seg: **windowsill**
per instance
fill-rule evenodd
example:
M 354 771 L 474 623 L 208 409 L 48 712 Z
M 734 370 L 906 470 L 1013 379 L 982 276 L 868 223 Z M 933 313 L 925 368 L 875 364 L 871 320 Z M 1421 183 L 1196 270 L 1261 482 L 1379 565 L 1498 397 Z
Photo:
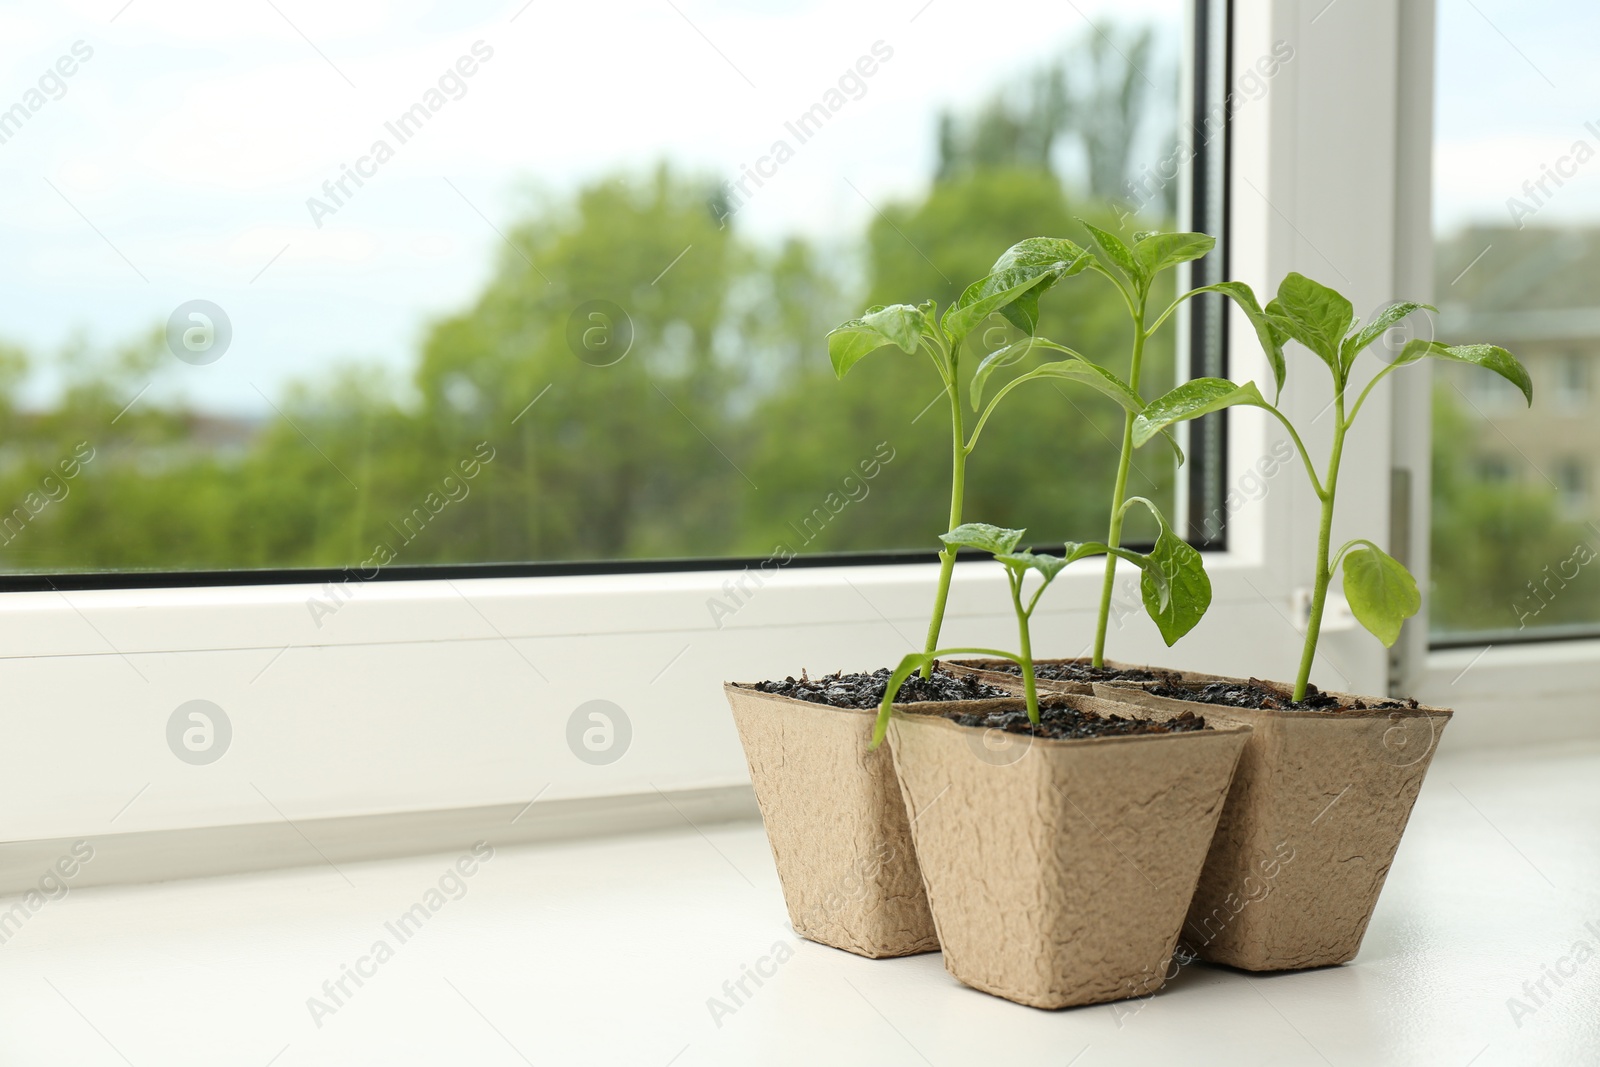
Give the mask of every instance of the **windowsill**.
M 717 627 L 706 607 L 738 573 L 707 572 L 378 583 L 359 588 L 318 628 L 305 604 L 319 587 L 283 586 L 14 594 L 0 599 L 0 626 L 11 687 L 14 751 L 70 752 L 70 763 L 21 759 L 0 782 L 7 842 L 24 842 L 414 813 L 575 800 L 745 787 L 749 776 L 720 691 L 722 681 L 891 665 L 922 635 L 935 571 L 930 564 L 793 569 L 772 576 Z M 1477 649 L 1438 654 L 1416 696 L 1460 711 L 1445 737 L 1445 750 L 1597 735 L 1600 721 L 1587 710 L 1600 686 L 1599 644 L 1493 649 L 1476 664 Z M 1234 551 L 1208 557 L 1218 618 L 1168 650 L 1128 590 L 1113 633 L 1114 658 L 1227 673 L 1289 678 L 1300 652 L 1280 571 Z M 1015 641 L 1000 568 L 978 562 L 959 565 L 946 625 L 949 644 L 1007 647 Z M 1034 647 L 1051 656 L 1087 653 L 1100 577 L 1096 567 L 1076 564 L 1060 579 L 1035 620 Z M 213 702 L 233 720 L 233 745 L 219 762 L 198 768 L 176 759 L 163 732 L 175 708 L 196 698 Z M 591 766 L 569 752 L 567 725 L 580 706 L 597 698 L 620 705 L 632 720 L 633 746 L 614 764 Z M 1326 632 L 1317 677 L 1348 692 L 1383 692 L 1381 649 L 1361 630 Z M 1558 657 L 1537 667 L 1537 700 L 1529 698 L 1525 656 Z
M 789 928 L 763 833 L 750 823 L 566 844 L 501 848 L 403 944 L 386 927 L 436 885 L 456 853 L 137 887 L 81 889 L 45 906 L 5 943 L 0 998 L 10 1009 L 0 1042 L 4 1062 L 216 1064 L 477 1063 L 779 1064 L 1218 1063 L 1580 1062 L 1593 1047 L 1594 963 L 1516 1024 L 1506 1004 L 1600 919 L 1548 906 L 1592 881 L 1600 867 L 1600 796 L 1587 786 L 1600 772 L 1600 745 L 1479 757 L 1441 757 L 1429 776 L 1360 955 L 1347 966 L 1264 977 L 1193 964 L 1152 999 L 1057 1012 L 1029 1010 L 967 989 L 943 972 L 939 955 L 873 962 L 799 940 Z M 382 941 L 395 951 L 337 1006 L 323 989 Z M 736 1006 L 723 988 L 780 945 L 793 954 Z M 336 1008 L 316 1025 L 306 1003 L 313 996 Z M 716 1023 L 706 1002 L 714 997 L 734 1008 Z
M 341 592 L 319 584 L 293 584 L 11 592 L 0 599 L 0 632 L 5 635 L 3 658 L 284 649 L 462 640 L 471 637 L 541 638 L 669 632 L 711 634 L 735 628 L 825 624 L 858 619 L 862 602 L 850 589 L 872 591 L 880 608 L 891 617 L 925 617 L 938 564 L 905 563 L 791 568 L 768 573 L 708 570 L 528 577 L 352 582 Z M 1205 555 L 1216 606 L 1260 599 L 1246 577 L 1259 563 L 1239 553 L 1218 552 Z M 988 614 L 1009 618 L 1003 571 L 991 562 L 958 563 L 956 585 Z M 1057 582 L 1040 616 L 1057 612 L 1061 604 L 1090 604 L 1098 593 L 1103 563 L 1092 559 L 1072 565 Z M 706 606 L 713 598 L 734 609 L 717 617 Z M 618 597 L 628 597 L 626 610 L 618 610 Z
M 1414 695 L 1425 703 L 1457 710 L 1442 743 L 1446 752 L 1468 748 L 1484 749 L 1600 739 L 1600 715 L 1596 715 L 1595 693 L 1600 693 L 1600 639 L 1574 640 L 1454 648 L 1430 652 Z

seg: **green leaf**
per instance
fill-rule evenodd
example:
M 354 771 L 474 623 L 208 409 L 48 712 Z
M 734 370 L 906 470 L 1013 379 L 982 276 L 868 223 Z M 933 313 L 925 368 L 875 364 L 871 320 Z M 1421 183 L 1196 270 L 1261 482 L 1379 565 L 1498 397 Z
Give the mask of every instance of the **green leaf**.
M 914 673 L 927 665 L 934 660 L 934 656 L 922 653 L 910 653 L 903 658 L 891 676 L 880 704 L 879 713 L 875 723 L 870 748 L 875 748 L 883 742 L 892 712 L 894 699 L 904 682 Z
M 1024 276 L 1021 280 L 1002 288 L 1010 278 L 991 275 L 968 286 L 956 303 L 947 310 L 940 323 L 954 348 L 975 328 L 992 314 L 1017 300 L 1030 291 L 1048 282 L 1053 283 L 1053 276 L 1048 272 L 1039 272 Z
M 1177 465 L 1182 466 L 1186 463 L 1186 456 L 1182 447 L 1179 443 L 1176 435 L 1170 428 L 1161 431 L 1163 437 L 1174 454 Z
M 1069 542 L 1064 545 L 1066 562 L 1070 563 L 1085 558 L 1106 554 L 1110 551 L 1104 543 L 1098 542 Z
M 1013 552 L 995 555 L 996 560 L 1017 571 L 1032 569 L 1041 574 L 1048 585 L 1068 563 L 1067 559 L 1046 554 L 1038 554 L 1031 552 Z
M 1425 310 L 1437 313 L 1437 308 L 1424 303 L 1410 302 L 1398 302 L 1388 306 L 1359 330 L 1345 339 L 1341 347 L 1341 363 L 1343 372 L 1347 375 L 1357 356 L 1374 342 L 1387 330 L 1417 310 Z
M 1023 240 L 1012 246 L 996 260 L 985 283 L 995 291 L 1008 289 L 1034 276 L 1046 276 L 1038 287 L 1026 290 L 1015 299 L 997 309 L 1004 317 L 1019 329 L 1031 335 L 1037 327 L 1039 298 L 1060 279 L 1080 273 L 1094 261 L 1090 253 L 1072 241 L 1061 238 L 1036 237 Z
M 869 310 L 861 319 L 867 327 L 876 330 L 908 354 L 915 353 L 925 330 L 930 326 L 927 317 L 921 308 L 904 304 L 898 304 Z
M 1113 373 L 1080 357 L 1043 364 L 1017 377 L 1011 384 L 1015 385 L 1032 380 L 1050 378 L 1071 381 L 1086 385 L 1115 401 L 1126 410 L 1136 414 L 1145 407 L 1138 395 L 1124 382 Z M 974 390 L 980 389 L 981 385 L 975 375 Z
M 1516 357 L 1504 348 L 1486 344 L 1447 346 L 1438 342 L 1415 339 L 1408 342 L 1395 362 L 1395 366 L 1402 366 L 1428 357 L 1472 364 L 1489 369 L 1514 384 L 1524 395 L 1530 407 L 1534 388 L 1529 373 Z
M 1148 613 L 1169 647 L 1189 632 L 1204 616 L 1212 599 L 1212 588 L 1200 553 L 1173 532 L 1161 512 L 1147 502 L 1147 506 L 1157 519 L 1161 530 L 1155 544 L 1142 566 L 1141 597 Z
M 1371 543 L 1355 542 L 1343 554 L 1343 587 L 1345 596 L 1356 619 L 1387 647 L 1392 647 L 1398 638 L 1404 620 L 1420 611 L 1421 596 L 1414 578 L 1400 563 Z
M 1197 293 L 1217 292 L 1231 297 L 1251 321 L 1263 350 L 1267 356 L 1273 371 L 1275 383 L 1275 403 L 1283 388 L 1286 377 L 1286 364 L 1283 351 L 1287 337 L 1263 310 L 1250 286 L 1241 282 L 1223 282 L 1193 290 Z
M 829 355 L 837 377 L 842 379 L 855 363 L 888 343 L 882 334 L 870 328 L 860 319 L 852 319 L 831 330 L 827 336 Z
M 1142 287 L 1147 280 L 1147 276 L 1143 274 L 1139 265 L 1123 242 L 1113 234 L 1098 228 L 1080 218 L 1078 221 L 1089 231 L 1096 244 L 1111 262 L 1117 266 L 1128 279 L 1138 287 Z
M 1193 419 L 1227 407 L 1240 405 L 1269 407 L 1253 382 L 1241 385 L 1219 378 L 1199 378 L 1181 385 L 1147 405 L 1134 422 L 1132 438 L 1137 448 L 1173 424 Z
M 827 335 L 829 354 L 837 377 L 842 379 L 856 362 L 883 347 L 893 344 L 909 354 L 915 353 L 928 323 L 928 315 L 923 308 L 900 304 L 886 307 L 872 307 L 860 318 L 850 320 L 837 327 Z
M 1036 347 L 1042 347 L 1040 340 L 1030 336 L 1004 346 L 985 357 L 974 370 L 969 393 L 969 399 L 974 411 L 980 410 L 986 383 L 996 370 L 1013 365 L 1024 359 Z
M 1198 259 L 1212 251 L 1216 243 L 1215 237 L 1200 233 L 1181 232 L 1177 233 L 1154 233 L 1136 234 L 1132 253 L 1134 260 L 1147 278 L 1183 263 Z
M 1003 528 L 983 523 L 965 523 L 939 537 L 944 543 L 951 546 L 976 548 L 998 556 L 1013 552 L 1026 531 Z
M 1355 318 L 1351 302 L 1334 290 L 1296 272 L 1290 272 L 1280 284 L 1277 299 L 1263 309 L 1289 336 L 1306 346 L 1341 377 L 1340 348 Z

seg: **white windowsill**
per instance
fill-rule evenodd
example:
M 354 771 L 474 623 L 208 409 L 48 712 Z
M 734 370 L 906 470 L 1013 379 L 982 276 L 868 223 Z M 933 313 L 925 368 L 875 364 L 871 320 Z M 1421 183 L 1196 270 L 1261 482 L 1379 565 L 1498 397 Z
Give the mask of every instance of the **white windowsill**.
M 501 848 L 403 944 L 386 927 L 436 886 L 458 853 L 328 867 L 307 849 L 304 869 L 153 886 L 76 889 L 32 915 L 2 948 L 0 1062 L 192 1065 L 271 1062 L 283 1067 L 355 1064 L 518 1063 L 838 1065 L 1027 1063 L 1228 1065 L 1247 1063 L 1579 1063 L 1592 1053 L 1600 962 L 1590 962 L 1516 1026 L 1506 1004 L 1562 957 L 1600 911 L 1564 907 L 1600 870 L 1600 797 L 1588 785 L 1600 772 L 1600 746 L 1438 761 L 1430 774 L 1359 957 L 1343 967 L 1262 977 L 1194 964 L 1152 999 L 1046 1013 L 970 991 L 944 973 L 939 955 L 873 962 L 799 940 L 788 926 L 763 832 L 750 823 L 566 844 Z M 370 953 L 381 939 L 394 953 L 316 1025 L 306 1002 Z M 772 975 L 735 1006 L 723 988 L 759 962 Z M 714 997 L 735 1008 L 716 1023 L 707 1002 Z M 762 962 L 779 944 L 794 955 L 780 964 Z
M 368 583 L 318 627 L 305 604 L 321 587 L 283 586 L 17 594 L 0 599 L 0 635 L 11 695 L 0 714 L 13 756 L 0 780 L 0 841 L 19 842 L 517 805 L 746 786 L 748 773 L 720 689 L 721 682 L 890 665 L 920 643 L 934 579 L 933 565 L 788 569 L 773 576 L 717 629 L 705 605 L 739 575 L 719 571 L 442 582 Z M 1438 655 L 1417 696 L 1458 709 L 1445 749 L 1598 735 L 1600 718 L 1589 714 L 1600 657 L 1589 645 L 1494 648 L 1452 685 L 1473 652 Z M 1167 649 L 1141 611 L 1133 610 L 1111 634 L 1113 658 L 1232 674 L 1289 678 L 1299 655 L 1281 568 L 1232 551 L 1207 558 L 1215 590 L 1213 616 L 1176 647 Z M 1011 648 L 1017 642 L 999 567 L 977 561 L 958 566 L 946 631 L 947 644 Z M 1087 652 L 1100 573 L 1091 560 L 1068 571 L 1041 607 L 1034 625 L 1035 649 L 1044 656 Z M 166 746 L 165 725 L 176 707 L 195 698 L 216 702 L 233 720 L 233 745 L 221 761 L 199 767 L 180 762 Z M 604 767 L 582 763 L 567 746 L 567 722 L 581 704 L 598 699 L 615 702 L 630 717 L 634 739 L 624 757 Z M 1326 687 L 1381 694 L 1376 642 L 1354 629 L 1327 633 L 1315 678 Z
M 1600 738 L 1600 700 L 1600 640 L 1573 640 L 1432 651 L 1415 695 L 1425 703 L 1455 708 L 1456 713 L 1443 741 L 1445 748 L 1492 748 Z

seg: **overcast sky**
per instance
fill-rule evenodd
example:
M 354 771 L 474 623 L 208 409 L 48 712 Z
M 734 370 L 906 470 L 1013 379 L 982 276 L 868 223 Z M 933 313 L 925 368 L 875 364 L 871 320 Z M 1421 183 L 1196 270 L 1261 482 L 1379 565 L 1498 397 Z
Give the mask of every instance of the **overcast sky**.
M 1438 0 L 1439 49 L 1436 79 L 1435 228 L 1445 234 L 1470 221 L 1506 224 L 1512 220 L 1505 201 L 1514 195 L 1527 201 L 1522 184 L 1540 177 L 1542 164 L 1556 165 L 1581 138 L 1595 151 L 1595 157 L 1542 206 L 1529 224 L 1600 224 L 1600 135 L 1585 129 L 1588 122 L 1600 131 L 1600 67 L 1593 52 L 1600 37 L 1600 4 L 1584 0 Z
M 1099 12 L 1160 22 L 1172 53 L 1182 32 L 1181 0 L 1020 0 L 981 7 L 944 0 L 865 4 L 855 0 L 665 0 L 612 4 L 469 0 L 230 1 L 64 0 L 0 6 L 0 110 L 20 101 L 80 41 L 94 53 L 58 86 L 47 77 L 45 104 L 0 149 L 6 255 L 0 258 L 0 336 L 48 353 L 77 331 L 104 345 L 164 322 L 177 304 L 200 297 L 221 304 L 233 321 L 232 349 L 209 367 L 174 366 L 169 384 L 210 406 L 255 410 L 286 381 L 351 358 L 409 366 L 426 322 L 465 305 L 484 282 L 499 241 L 492 228 L 513 220 L 534 184 L 559 194 L 616 167 L 644 168 L 660 157 L 734 177 L 880 40 L 894 51 L 866 88 L 739 213 L 738 226 L 762 238 L 796 231 L 827 240 L 858 232 L 871 211 L 845 178 L 875 203 L 924 188 L 933 164 L 933 119 L 944 104 L 971 104 L 1059 50 Z M 385 129 L 479 41 L 494 53 L 412 141 L 402 144 Z M 305 203 L 382 136 L 396 154 L 318 229 Z M 48 396 L 48 373 L 33 388 Z

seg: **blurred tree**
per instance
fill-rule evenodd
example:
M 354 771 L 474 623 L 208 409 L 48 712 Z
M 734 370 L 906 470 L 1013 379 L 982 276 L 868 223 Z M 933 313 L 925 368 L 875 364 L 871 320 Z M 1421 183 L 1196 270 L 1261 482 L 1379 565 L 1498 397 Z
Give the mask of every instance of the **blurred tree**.
M 1057 58 L 1022 76 L 1015 85 L 999 90 L 969 115 L 943 112 L 939 118 L 937 179 L 943 182 L 984 170 L 1025 169 L 1063 175 L 1060 145 L 1074 139 L 1085 161 L 1088 196 L 1109 203 L 1125 200 L 1129 181 L 1133 176 L 1133 153 L 1152 118 L 1152 94 L 1176 95 L 1172 71 L 1153 71 L 1154 33 L 1150 26 L 1122 26 L 1102 19 L 1090 27 Z M 1163 213 L 1175 212 L 1175 187 L 1163 184 Z
M 1600 546 L 1588 526 L 1561 519 L 1554 490 L 1544 485 L 1482 482 L 1474 469 L 1476 437 L 1464 412 L 1447 385 L 1441 384 L 1433 392 L 1434 444 L 1432 467 L 1431 618 L 1434 632 L 1500 631 L 1593 621 L 1600 607 Z
M 943 310 L 1014 241 L 1040 234 L 1083 236 L 1074 215 L 1126 233 L 1136 226 L 1094 198 L 1071 196 L 1050 164 L 1074 98 L 1060 64 L 1032 75 L 1023 111 L 979 114 L 976 139 L 943 153 L 939 177 L 926 194 L 887 204 L 863 234 L 859 272 L 798 238 L 757 245 L 717 209 L 715 182 L 668 166 L 596 179 L 567 197 L 536 200 L 511 227 L 490 279 L 470 305 L 427 328 L 415 369 L 401 380 L 380 368 L 346 364 L 288 388 L 261 418 L 225 418 L 197 410 L 174 390 L 161 329 L 107 353 L 74 343 L 58 359 L 66 385 L 50 411 L 22 412 L 14 400 L 30 366 L 26 352 L 0 346 L 0 507 L 24 506 L 11 537 L 0 533 L 0 567 L 10 571 L 336 567 L 481 561 L 631 558 L 934 547 L 946 510 L 950 437 L 937 382 L 921 359 L 873 359 L 842 384 L 833 379 L 823 335 L 868 304 L 936 299 Z M 975 519 L 1025 527 L 1040 544 L 1100 534 L 1121 418 L 1103 399 L 1070 386 L 1040 381 L 1018 391 L 988 428 L 970 473 L 969 512 Z M 1086 275 L 1058 287 L 1045 300 L 1040 331 L 1125 374 L 1129 327 L 1118 296 L 1102 279 Z M 1149 454 L 1136 465 L 1136 490 L 1169 502 L 1174 476 L 1169 456 Z M 37 513 L 22 504 L 82 446 L 93 454 Z M 964 356 L 966 369 L 1017 334 L 997 316 Z M 1173 375 L 1171 333 L 1149 348 L 1151 381 Z M 1107 106 L 1137 110 L 1143 97 L 1125 85 Z

